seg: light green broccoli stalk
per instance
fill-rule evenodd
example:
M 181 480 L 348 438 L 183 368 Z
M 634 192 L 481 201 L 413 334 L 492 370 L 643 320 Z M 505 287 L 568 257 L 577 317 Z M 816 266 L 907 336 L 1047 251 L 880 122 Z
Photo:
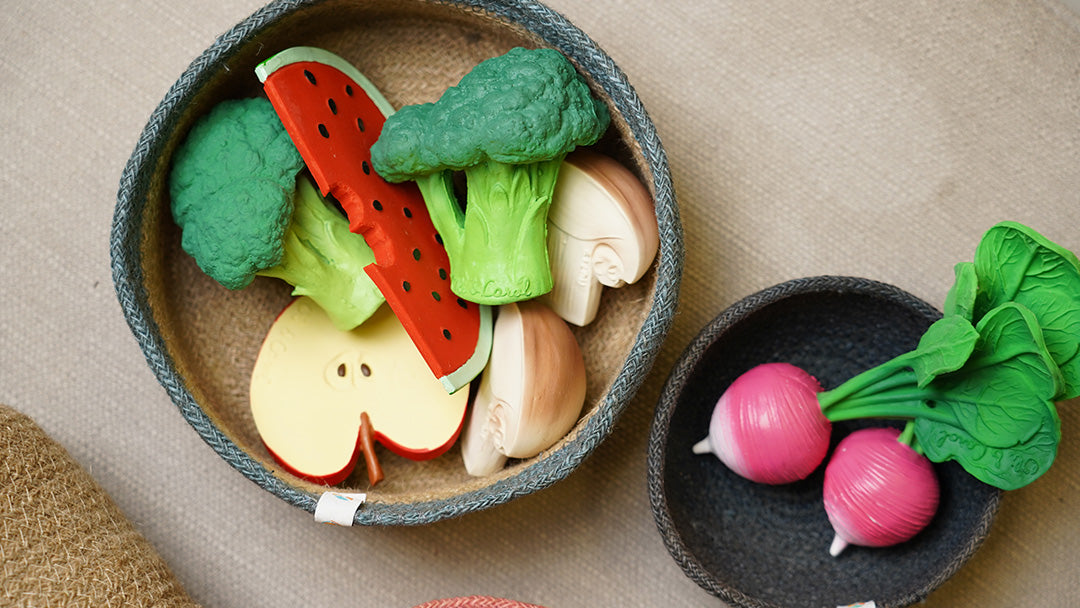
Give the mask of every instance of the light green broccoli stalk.
M 442 237 L 450 259 L 452 288 L 458 296 L 478 303 L 494 305 L 536 297 L 552 289 L 552 280 L 546 245 L 547 216 L 561 161 L 574 147 L 596 143 L 611 121 L 606 107 L 592 95 L 587 85 L 564 55 L 554 50 L 516 48 L 505 54 L 479 63 L 435 103 L 407 106 L 389 117 L 371 151 L 373 168 L 385 179 L 392 182 L 415 180 L 421 189 L 434 224 Z M 466 204 L 463 210 L 454 193 L 453 171 L 465 172 Z
M 169 180 L 173 217 L 182 230 L 182 248 L 193 257 L 204 272 L 230 290 L 247 287 L 257 275 L 279 278 L 294 286 L 293 295 L 308 295 L 326 311 L 337 328 L 347 331 L 365 321 L 385 300 L 362 268 L 374 262 L 374 255 L 362 237 L 349 231 L 347 218 L 321 196 L 306 176 L 298 176 L 305 165 L 269 101 L 262 97 L 221 102 L 199 120 L 175 154 Z

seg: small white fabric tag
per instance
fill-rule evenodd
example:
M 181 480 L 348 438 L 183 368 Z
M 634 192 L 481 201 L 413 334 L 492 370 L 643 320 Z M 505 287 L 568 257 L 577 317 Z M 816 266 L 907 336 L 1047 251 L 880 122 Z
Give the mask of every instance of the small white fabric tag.
M 325 492 L 320 496 L 315 509 L 314 518 L 317 523 L 344 526 L 352 526 L 355 514 L 366 499 L 366 493 L 349 493 Z
M 876 608 L 876 604 L 873 600 L 868 602 L 859 602 L 843 606 L 839 606 L 836 608 Z

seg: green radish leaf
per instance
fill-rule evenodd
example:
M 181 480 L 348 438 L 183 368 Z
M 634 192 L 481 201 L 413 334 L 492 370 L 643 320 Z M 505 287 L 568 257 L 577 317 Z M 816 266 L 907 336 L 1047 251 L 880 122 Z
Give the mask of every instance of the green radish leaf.
M 1052 403 L 1046 403 L 1045 421 L 1034 435 L 1024 442 L 1007 448 L 997 448 L 985 446 L 962 429 L 919 419 L 914 422 L 915 433 L 918 438 L 918 444 L 928 458 L 936 463 L 954 459 L 978 480 L 1005 490 L 1017 489 L 1032 482 L 1048 470 L 1056 457 L 1057 447 L 1061 438 L 1060 423 Z
M 916 349 L 910 353 L 906 361 L 915 373 L 918 387 L 923 388 L 939 375 L 956 371 L 963 367 L 971 355 L 976 345 L 979 335 L 969 321 L 959 316 L 947 316 L 933 323 L 922 336 Z
M 979 340 L 967 364 L 958 372 L 938 377 L 930 386 L 936 406 L 948 406 L 961 427 L 984 445 L 995 447 L 1008 447 L 1025 441 L 1035 434 L 1044 420 L 1045 403 L 1052 400 L 1060 383 L 1058 370 L 1046 351 L 1037 322 L 1032 313 L 1020 305 L 1010 302 L 995 309 L 985 316 L 978 326 Z
M 978 277 L 974 263 L 970 262 L 960 262 L 954 268 L 955 280 L 953 285 L 947 293 L 944 303 L 944 316 L 959 316 L 973 323 L 976 321 L 974 317 L 974 307 L 978 286 Z
M 1019 487 L 1041 475 L 1052 462 L 1060 439 L 1060 425 L 1052 399 L 1060 385 L 1060 373 L 1047 352 L 1035 315 L 1019 304 L 1007 303 L 989 312 L 978 325 L 979 339 L 966 365 L 956 372 L 939 376 L 928 387 L 926 404 L 937 415 L 917 417 L 914 428 L 919 443 L 930 460 L 941 461 L 953 458 L 979 479 L 1001 487 Z
M 976 320 L 1006 302 L 1017 302 L 1031 311 L 1037 319 L 1048 351 L 1059 368 L 1064 381 L 1053 400 L 1063 400 L 1080 396 L 1080 263 L 1075 254 L 1050 241 L 1030 228 L 1014 222 L 1004 222 L 989 229 L 976 249 L 974 264 L 978 278 L 978 294 L 975 301 L 974 316 Z

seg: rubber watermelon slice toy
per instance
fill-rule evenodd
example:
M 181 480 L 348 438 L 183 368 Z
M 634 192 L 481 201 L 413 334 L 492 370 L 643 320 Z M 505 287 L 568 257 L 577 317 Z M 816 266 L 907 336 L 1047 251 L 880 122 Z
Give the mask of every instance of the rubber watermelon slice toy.
M 326 50 L 310 47 L 292 47 L 270 58 L 255 68 L 267 94 L 323 194 L 335 197 L 349 217 L 351 231 L 362 234 L 375 255 L 375 263 L 365 268 L 412 339 L 423 358 L 450 394 L 465 386 L 483 370 L 490 353 L 492 324 L 490 308 L 460 299 L 450 291 L 449 259 L 417 187 L 413 183 L 389 184 L 370 167 L 370 147 L 378 138 L 385 120 L 395 110 L 369 80 L 346 60 Z

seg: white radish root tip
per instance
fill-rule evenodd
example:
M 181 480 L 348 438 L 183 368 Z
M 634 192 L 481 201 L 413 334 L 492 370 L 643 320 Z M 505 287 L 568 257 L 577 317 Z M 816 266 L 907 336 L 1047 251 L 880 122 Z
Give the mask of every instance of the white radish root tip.
M 708 436 L 695 444 L 692 448 L 693 454 L 709 454 L 713 452 Z
M 843 539 L 838 535 L 834 535 L 834 538 L 832 542 L 830 547 L 829 552 L 832 557 L 837 557 L 848 546 L 848 542 Z

